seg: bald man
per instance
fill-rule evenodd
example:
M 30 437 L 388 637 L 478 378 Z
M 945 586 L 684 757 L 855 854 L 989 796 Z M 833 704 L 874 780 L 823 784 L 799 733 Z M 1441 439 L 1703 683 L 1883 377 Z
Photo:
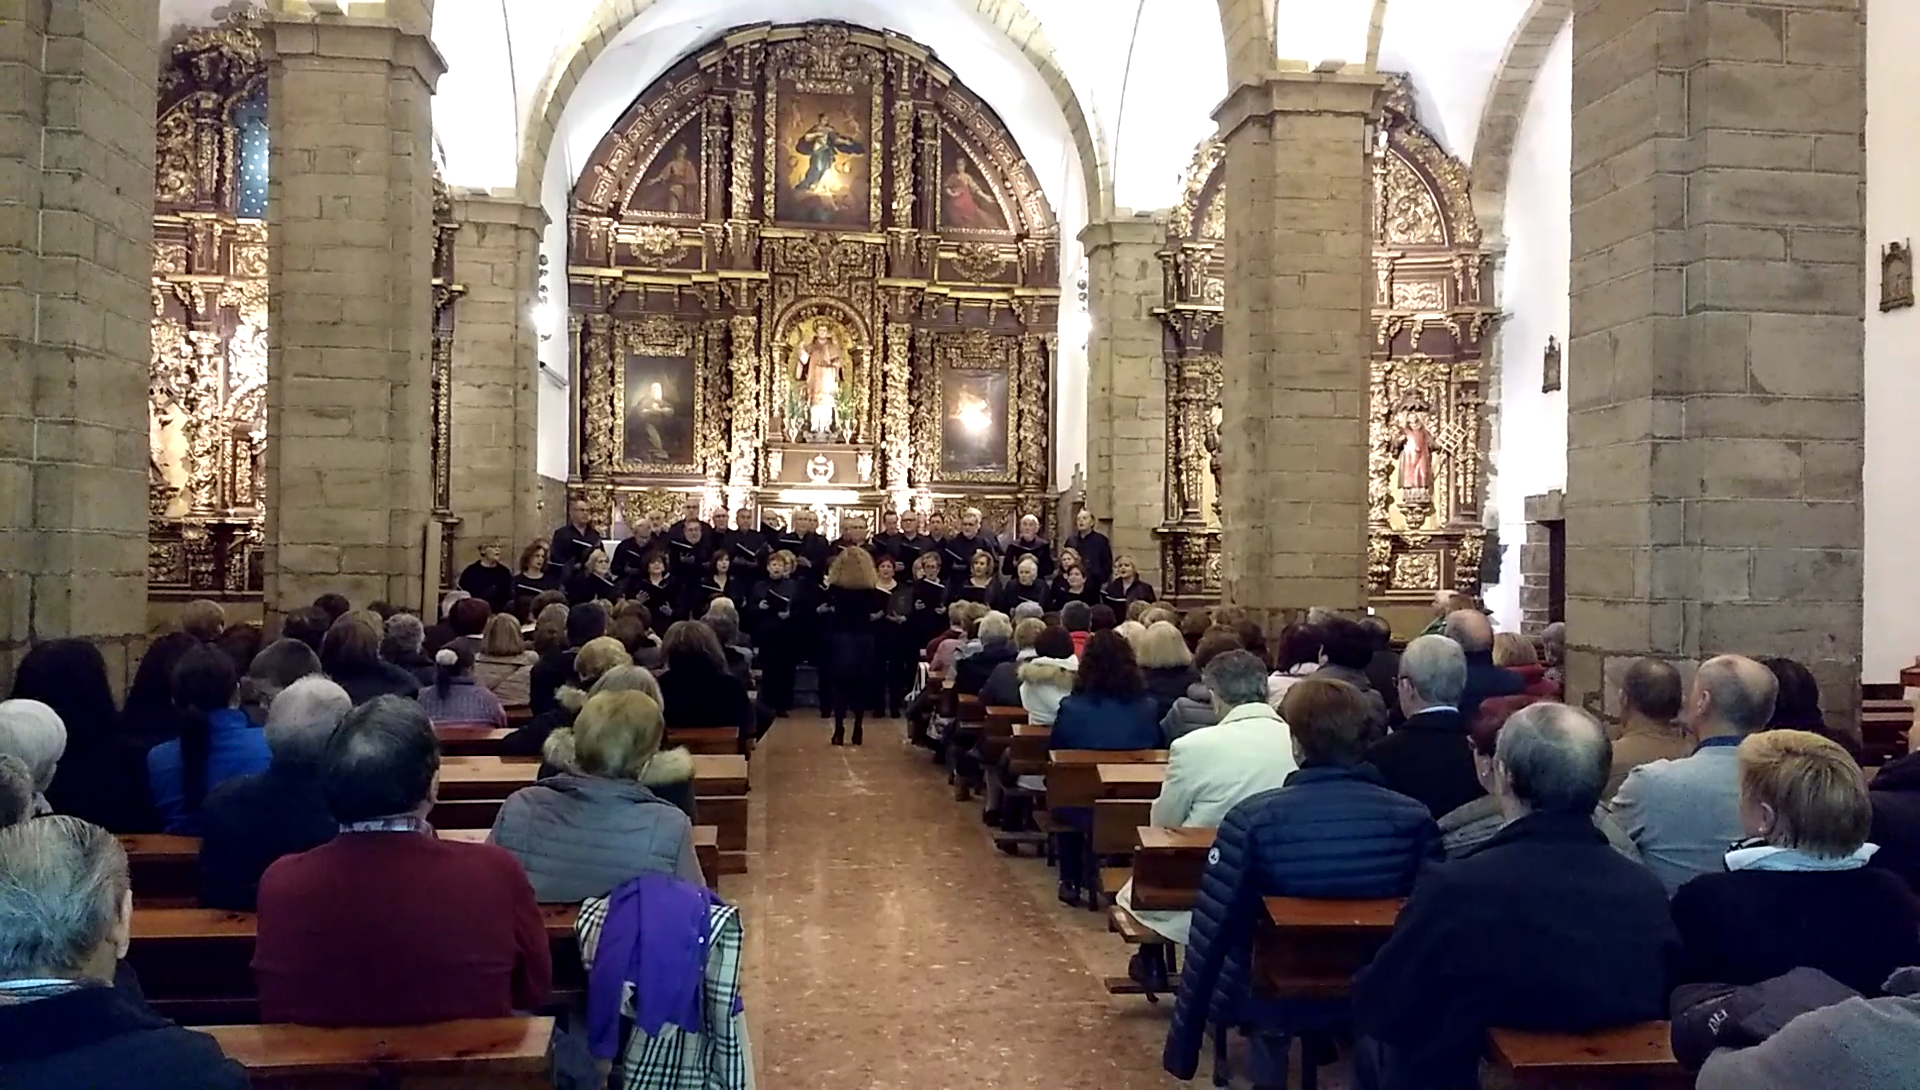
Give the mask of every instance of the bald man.
M 1466 608 L 1453 611 L 1446 616 L 1441 633 L 1459 645 L 1466 658 L 1467 680 L 1459 704 L 1459 710 L 1467 725 L 1474 722 L 1481 703 L 1486 698 L 1522 694 L 1526 688 L 1526 681 L 1519 673 L 1494 665 L 1492 653 L 1494 632 L 1489 617 L 1477 609 Z
M 1772 672 L 1751 658 L 1725 654 L 1703 663 L 1696 673 L 1683 712 L 1697 748 L 1686 758 L 1651 761 L 1629 773 L 1610 804 L 1614 817 L 1639 848 L 1644 861 L 1660 879 L 1669 896 L 1693 876 L 1724 871 L 1724 855 L 1731 844 L 1745 836 L 1739 809 L 1737 746 L 1747 735 L 1765 728 L 1773 712 L 1778 684 Z

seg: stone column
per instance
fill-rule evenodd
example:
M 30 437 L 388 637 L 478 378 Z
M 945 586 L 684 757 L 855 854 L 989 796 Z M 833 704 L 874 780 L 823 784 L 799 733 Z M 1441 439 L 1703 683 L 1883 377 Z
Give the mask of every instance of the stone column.
M 1164 304 L 1164 285 L 1158 253 L 1165 244 L 1165 223 L 1147 216 L 1090 223 L 1079 235 L 1086 256 L 1091 327 L 1088 344 L 1087 502 L 1109 536 L 1115 556 L 1132 556 L 1146 581 L 1160 587 L 1159 546 L 1153 533 L 1165 516 L 1165 428 L 1166 402 L 1163 324 L 1153 311 Z
M 156 0 L 0 0 L 0 373 L 8 387 L 0 403 L 0 682 L 29 642 L 77 635 L 99 642 L 117 681 L 128 673 L 128 655 L 145 629 L 150 291 L 158 45 Z
M 1226 283 L 1222 405 L 1222 586 L 1228 602 L 1271 614 L 1320 606 L 1352 610 L 1366 605 L 1367 419 L 1372 297 L 1369 122 L 1382 81 L 1372 76 L 1298 73 L 1240 86 L 1214 114 L 1227 148 Z
M 431 3 L 405 0 L 386 5 L 386 19 L 269 15 L 264 36 L 270 47 L 270 306 L 272 326 L 268 407 L 265 603 L 270 612 L 302 606 L 324 591 L 339 591 L 359 606 L 376 599 L 417 606 L 425 596 L 425 530 L 432 506 L 430 436 L 433 217 L 430 97 L 444 64 L 428 40 Z
M 489 539 L 503 540 L 509 564 L 538 533 L 536 462 L 538 335 L 532 316 L 538 293 L 538 247 L 548 218 L 541 208 L 512 197 L 456 192 L 452 217 L 460 225 L 454 237 L 454 275 L 466 292 L 456 303 L 452 363 L 451 510 L 461 520 L 455 558 L 455 574 L 478 556 L 479 545 Z
M 1706 0 L 1650 5 L 1634 0 L 1580 0 L 1575 9 L 1571 340 L 1567 368 L 1569 441 L 1566 495 L 1570 701 L 1611 711 L 1618 672 L 1635 655 L 1694 661 L 1721 652 L 1786 655 L 1807 663 L 1821 680 L 1828 713 L 1844 720 L 1857 705 L 1862 626 L 1864 36 L 1858 0 L 1811 0 L 1799 4 Z

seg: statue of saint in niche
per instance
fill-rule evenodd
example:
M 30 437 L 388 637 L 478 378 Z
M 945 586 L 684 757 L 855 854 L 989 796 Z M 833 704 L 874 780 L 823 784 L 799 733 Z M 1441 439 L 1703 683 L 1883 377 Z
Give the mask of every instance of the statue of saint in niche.
M 1403 414 L 1399 472 L 1401 488 L 1409 490 L 1427 490 L 1431 488 L 1432 477 L 1433 437 L 1428 427 L 1426 411 L 1418 408 L 1410 408 Z
M 825 441 L 837 432 L 839 388 L 846 365 L 845 353 L 829 325 L 824 322 L 816 322 L 810 339 L 799 348 L 796 377 L 801 382 L 807 414 L 806 431 L 814 441 Z

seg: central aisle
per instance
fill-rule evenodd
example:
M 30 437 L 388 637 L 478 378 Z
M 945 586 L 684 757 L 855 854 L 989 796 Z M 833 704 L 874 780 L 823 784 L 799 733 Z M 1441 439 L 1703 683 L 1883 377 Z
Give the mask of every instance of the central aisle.
M 721 888 L 746 914 L 745 995 L 763 1089 L 779 1090 L 960 1090 L 1029 1087 L 1057 1090 L 1149 1090 L 1178 1086 L 1158 1065 L 1170 999 L 1153 1008 L 1140 997 L 1109 997 L 1100 977 L 1125 972 L 1126 949 L 1095 912 L 1065 908 L 1052 896 L 1051 873 L 1038 859 L 1008 859 L 994 848 L 975 803 L 957 804 L 924 750 L 905 746 L 900 722 L 870 726 L 863 748 L 828 746 L 829 728 L 814 718 L 778 722 L 753 758 L 748 875 L 725 878 Z

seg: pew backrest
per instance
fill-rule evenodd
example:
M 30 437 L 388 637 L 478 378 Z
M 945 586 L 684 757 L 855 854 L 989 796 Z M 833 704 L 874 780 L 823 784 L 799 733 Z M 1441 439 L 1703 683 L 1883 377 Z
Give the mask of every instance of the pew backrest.
M 553 1019 L 548 1016 L 467 1020 L 405 1027 L 331 1028 L 285 1025 L 239 1025 L 206 1027 L 228 1056 L 245 1066 L 255 1087 L 310 1086 L 314 1080 L 366 1079 L 371 1086 L 454 1085 L 482 1090 L 548 1086 Z

